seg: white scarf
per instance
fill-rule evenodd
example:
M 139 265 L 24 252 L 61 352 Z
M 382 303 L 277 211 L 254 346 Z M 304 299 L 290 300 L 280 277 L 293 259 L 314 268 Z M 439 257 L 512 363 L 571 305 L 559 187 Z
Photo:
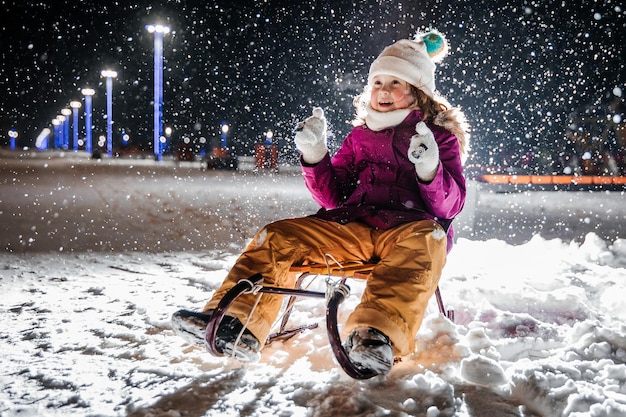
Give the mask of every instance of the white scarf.
M 367 114 L 365 120 L 368 128 L 375 131 L 379 131 L 389 127 L 394 127 L 400 124 L 414 109 L 400 109 L 387 112 L 381 112 L 374 110 L 368 103 L 366 110 Z

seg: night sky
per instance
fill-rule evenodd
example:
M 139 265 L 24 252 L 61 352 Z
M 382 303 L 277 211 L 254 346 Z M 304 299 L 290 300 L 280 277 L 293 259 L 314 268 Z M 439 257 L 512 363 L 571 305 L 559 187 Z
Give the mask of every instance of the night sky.
M 334 148 L 350 130 L 353 115 L 352 98 L 362 90 L 370 63 L 383 48 L 398 39 L 411 37 L 417 29 L 435 27 L 447 36 L 452 51 L 437 70 L 437 88 L 449 101 L 464 108 L 473 128 L 473 160 L 485 164 L 500 164 L 504 154 L 530 152 L 552 154 L 568 147 L 566 134 L 572 114 L 595 113 L 602 117 L 623 114 L 626 77 L 624 49 L 626 42 L 626 8 L 621 1 L 512 1 L 503 6 L 501 0 L 381 1 L 116 1 L 58 1 L 0 0 L 3 9 L 0 28 L 0 147 L 8 143 L 7 131 L 14 127 L 19 133 L 19 146 L 33 146 L 35 137 L 72 100 L 81 100 L 80 88 L 94 87 L 94 137 L 105 134 L 105 85 L 99 71 L 112 68 L 119 73 L 113 84 L 114 147 L 122 130 L 130 135 L 132 144 L 150 151 L 152 137 L 153 61 L 154 36 L 145 30 L 145 24 L 164 23 L 173 31 L 164 37 L 164 125 L 172 127 L 174 143 L 186 136 L 196 143 L 202 137 L 215 142 L 222 120 L 231 126 L 229 143 L 238 155 L 249 154 L 253 144 L 262 141 L 266 130 L 273 130 L 282 153 L 290 153 L 291 133 L 295 122 L 309 115 L 312 106 L 324 106 L 336 138 Z

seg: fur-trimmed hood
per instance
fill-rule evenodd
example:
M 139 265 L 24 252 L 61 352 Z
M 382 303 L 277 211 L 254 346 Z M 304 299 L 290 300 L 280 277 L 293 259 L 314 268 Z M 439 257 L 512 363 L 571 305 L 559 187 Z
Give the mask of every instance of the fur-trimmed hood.
M 433 120 L 433 124 L 442 127 L 450 132 L 458 139 L 461 156 L 464 163 L 467 158 L 470 148 L 469 144 L 470 140 L 470 126 L 464 113 L 457 107 L 452 107 L 437 114 Z

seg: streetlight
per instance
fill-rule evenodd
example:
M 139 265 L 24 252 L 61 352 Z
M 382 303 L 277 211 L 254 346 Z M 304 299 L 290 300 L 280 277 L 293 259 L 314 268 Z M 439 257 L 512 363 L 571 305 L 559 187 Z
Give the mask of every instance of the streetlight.
M 221 129 L 222 134 L 221 137 L 221 147 L 222 149 L 226 149 L 227 147 L 227 134 L 229 130 L 229 125 L 225 123 L 227 122 L 222 122 Z
M 8 135 L 10 138 L 10 150 L 15 150 L 16 146 L 16 139 L 18 136 L 18 132 L 13 128 L 8 131 Z
M 42 130 L 35 140 L 35 146 L 40 150 L 44 150 L 48 148 L 48 138 L 51 132 L 49 128 L 45 127 L 47 128 L 42 129 Z
M 117 72 L 112 70 L 101 70 L 101 76 L 106 78 L 106 84 L 107 106 L 107 152 L 109 157 L 112 157 L 112 127 L 113 123 L 112 114 L 112 78 L 117 78 Z
M 163 34 L 169 33 L 170 29 L 168 26 L 158 25 L 145 25 L 147 31 L 154 34 L 154 137 L 153 135 L 155 159 L 162 160 L 162 151 L 161 142 L 163 137 L 161 129 L 162 113 L 163 87 Z
M 59 145 L 59 137 L 61 136 L 59 130 L 60 122 L 57 118 L 53 118 L 51 122 L 54 128 L 54 133 L 53 148 L 57 148 Z
M 272 144 L 273 132 L 270 130 L 269 129 L 266 133 L 266 145 L 270 145 Z
M 65 108 L 61 110 L 61 113 L 63 117 L 61 121 L 62 121 L 63 125 L 63 148 L 67 150 L 69 147 L 69 117 L 72 113 L 70 109 L 66 108 Z
M 70 104 L 71 109 L 72 107 L 73 117 L 73 147 L 74 151 L 78 151 L 78 110 L 81 106 L 81 102 L 79 101 L 71 101 Z
M 80 91 L 85 97 L 85 118 L 86 138 L 85 143 L 87 153 L 92 153 L 92 97 L 95 93 L 95 90 L 88 88 L 84 88 Z
M 122 147 L 124 148 L 128 146 L 130 140 L 130 136 L 124 131 L 122 131 L 121 140 L 122 138 Z

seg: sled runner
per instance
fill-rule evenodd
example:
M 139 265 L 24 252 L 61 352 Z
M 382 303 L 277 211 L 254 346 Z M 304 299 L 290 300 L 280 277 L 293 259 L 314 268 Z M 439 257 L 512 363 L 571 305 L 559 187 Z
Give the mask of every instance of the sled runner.
M 293 266 L 289 272 L 297 275 L 294 288 L 263 286 L 261 273 L 254 275 L 248 279 L 242 280 L 227 292 L 221 300 L 211 316 L 206 329 L 206 343 L 209 351 L 216 356 L 225 356 L 216 345 L 216 335 L 221 321 L 230 306 L 239 295 L 251 293 L 256 294 L 262 293 L 289 296 L 278 331 L 270 335 L 267 340 L 268 344 L 274 341 L 287 339 L 300 332 L 317 327 L 318 323 L 287 329 L 287 325 L 296 300 L 300 297 L 327 298 L 326 321 L 327 333 L 332 350 L 338 362 L 344 371 L 351 377 L 357 379 L 367 379 L 377 375 L 371 371 L 365 371 L 356 367 L 350 359 L 344 349 L 339 333 L 337 318 L 337 311 L 339 306 L 349 294 L 350 288 L 346 283 L 348 279 L 366 279 L 369 274 L 376 264 L 370 264 L 355 263 L 346 265 L 331 265 L 321 264 L 298 266 Z M 326 292 L 306 290 L 301 287 L 307 277 L 315 278 L 323 275 L 328 276 Z M 454 322 L 454 311 L 445 308 L 439 287 L 437 287 L 435 294 L 439 312 Z M 329 277 L 338 277 L 337 281 L 332 281 Z

